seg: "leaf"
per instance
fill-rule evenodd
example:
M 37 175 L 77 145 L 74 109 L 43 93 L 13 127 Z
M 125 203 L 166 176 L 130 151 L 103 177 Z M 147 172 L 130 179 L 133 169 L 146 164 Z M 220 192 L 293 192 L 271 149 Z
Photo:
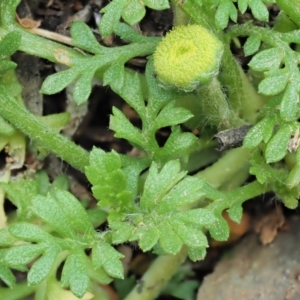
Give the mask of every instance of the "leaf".
M 58 132 L 62 130 L 67 124 L 68 123 L 70 118 L 70 114 L 68 113 L 60 113 L 56 114 L 53 114 L 45 116 L 37 116 L 38 119 L 45 123 L 50 127 Z
M 91 52 L 95 54 L 102 54 L 103 50 L 104 47 L 99 44 L 90 28 L 84 22 L 76 21 L 72 23 L 72 25 L 70 31 L 72 38 L 72 44 L 76 46 L 89 52 Z
M 206 226 L 209 230 L 210 234 L 212 237 L 214 239 L 218 241 L 224 241 L 228 240 L 229 236 L 229 227 L 227 223 L 222 217 L 223 216 L 217 216 L 218 218 L 219 219 L 212 224 L 207 226 Z
M 253 14 L 254 17 L 258 20 L 259 20 L 263 21 L 268 22 L 269 18 L 269 13 L 266 7 L 261 1 L 253 0 L 251 1 L 249 1 L 249 5 Z
M 191 204 L 200 199 L 200 198 L 206 194 L 203 190 L 203 182 L 201 179 L 194 177 L 186 177 L 180 182 L 176 185 L 164 196 L 155 209 L 156 212 L 161 213 L 165 213 L 170 211 L 180 209 L 178 208 L 183 207 L 186 205 Z
M 190 247 L 188 250 L 188 255 L 190 259 L 194 262 L 196 262 L 198 260 L 203 260 L 205 258 L 206 254 L 206 248 L 199 247 L 199 248 Z
M 131 236 L 134 229 L 134 227 L 130 224 L 126 222 L 109 222 L 109 227 L 113 230 L 112 235 L 112 240 L 113 244 L 120 244 L 125 242 L 129 240 Z
M 5 256 L 5 260 L 10 266 L 15 267 L 13 266 L 25 265 L 31 262 L 46 250 L 44 249 L 46 248 L 44 244 L 25 244 L 23 245 L 15 246 L 15 247 L 8 249 L 6 254 Z
M 245 138 L 244 137 L 243 147 L 248 148 L 253 148 L 259 145 L 263 140 L 266 142 L 271 138 L 273 131 L 274 127 L 274 123 L 272 119 L 268 118 L 264 118 L 251 128 L 248 132 Z
M 187 225 L 173 218 L 169 221 L 172 226 L 172 227 L 177 234 L 185 244 L 189 247 L 204 247 L 202 248 L 208 247 L 208 242 L 206 237 L 201 230 L 200 227 L 193 225 L 189 224 Z
M 260 52 L 253 57 L 248 65 L 255 71 L 265 71 L 267 70 L 279 68 L 281 62 L 283 57 L 281 52 L 280 49 L 276 48 L 272 48 L 270 49 L 264 50 Z
M 117 251 L 111 246 L 108 244 L 104 242 L 98 242 L 93 246 L 92 253 L 92 260 L 94 268 L 97 269 L 101 267 L 103 267 L 106 272 L 111 276 L 117 278 L 123 279 L 124 277 L 123 265 L 119 260 L 125 256 L 123 255 Z
M 142 1 L 136 0 L 131 0 L 127 2 L 123 8 L 122 12 L 122 16 L 123 20 L 129 24 L 129 25 L 133 25 L 137 23 L 143 19 L 145 15 L 146 11 Z
M 160 111 L 155 121 L 155 125 L 157 129 L 159 128 L 180 124 L 185 122 L 188 120 L 193 117 L 193 115 L 189 110 L 182 107 L 176 107 L 176 103 L 177 102 L 173 101 L 169 103 Z
M 85 103 L 88 99 L 90 95 L 92 89 L 91 84 L 92 86 L 92 80 L 93 80 L 96 69 L 92 70 L 86 70 L 86 72 L 82 74 L 82 75 L 77 81 L 74 87 L 73 92 L 73 97 L 75 102 L 79 105 Z
M 265 157 L 268 164 L 273 163 L 279 161 L 284 158 L 286 154 L 289 142 L 291 137 L 290 132 L 289 126 L 282 126 L 272 138 L 267 145 L 265 152 Z
M 119 23 L 116 29 L 115 28 L 115 33 L 123 40 L 129 41 L 135 43 L 145 43 L 150 41 L 149 37 L 146 37 L 140 34 L 130 26 L 124 23 Z M 158 39 L 156 38 L 155 38 L 156 40 Z M 151 39 L 153 38 L 152 36 Z
M 60 190 L 56 190 L 55 192 L 57 201 L 60 207 L 68 218 L 65 221 L 73 225 L 72 226 L 72 227 L 82 233 L 85 233 L 86 235 L 90 234 L 94 232 L 94 229 L 87 214 L 85 209 L 84 208 L 80 203 L 72 194 L 67 191 Z
M 60 233 L 63 237 L 72 238 L 74 237 L 75 233 L 67 221 L 68 218 L 56 201 L 49 193 L 46 197 L 42 196 L 37 196 L 32 199 L 32 211 L 40 218 L 52 227 L 56 232 Z
M 115 137 L 122 138 L 123 138 L 133 143 L 142 147 L 143 149 L 144 140 L 141 134 L 140 130 L 133 126 L 130 122 L 120 110 L 115 107 L 113 109 L 113 114 L 110 119 L 110 123 L 109 128 L 115 131 Z
M 243 209 L 241 205 L 239 204 L 238 204 L 230 207 L 227 211 L 230 218 L 232 220 L 237 223 L 240 223 L 243 215 Z
M 52 239 L 51 235 L 39 227 L 33 224 L 24 222 L 17 222 L 19 223 L 10 226 L 9 228 L 9 232 L 14 236 L 24 241 L 40 243 L 52 240 Z
M 113 33 L 114 29 L 118 24 L 119 20 L 120 19 L 122 10 L 127 0 L 114 0 L 111 2 L 103 8 L 100 12 L 104 14 L 99 25 L 99 30 L 103 38 Z
M 17 51 L 21 42 L 21 33 L 16 31 L 11 31 L 13 32 L 10 32 L 3 37 L 0 42 L 0 60 L 2 60 L 5 58 L 9 57 Z
M 175 127 L 170 135 L 163 148 L 162 148 L 158 154 L 158 157 L 163 160 L 166 160 L 180 158 L 185 155 L 187 155 L 192 151 L 194 146 L 197 141 L 197 137 L 193 134 L 188 132 L 181 133 L 179 127 Z
M 0 73 L 4 73 L 10 70 L 12 70 L 16 68 L 17 64 L 11 61 L 7 60 L 4 60 L 0 62 Z
M 54 265 L 57 256 L 60 251 L 60 247 L 56 247 L 50 246 L 45 252 L 42 257 L 37 260 L 33 265 L 30 270 L 27 277 L 29 286 L 30 285 L 35 285 L 41 283 L 49 274 L 53 265 Z
M 244 45 L 244 50 L 245 56 L 248 56 L 253 54 L 257 52 L 259 49 L 261 42 L 261 41 L 258 35 L 253 34 L 248 37 L 245 44 Z
M 112 64 L 111 65 L 104 74 L 103 77 L 103 85 L 105 86 L 110 85 L 113 90 L 117 93 L 119 94 L 124 86 L 125 74 L 124 62 L 118 60 Z
M 293 121 L 297 119 L 299 114 L 299 110 L 298 106 L 299 100 L 299 93 L 298 93 L 296 85 L 293 83 L 289 83 L 286 89 L 282 99 L 281 104 L 280 114 L 284 121 Z
M 11 270 L 4 264 L 0 262 L 0 278 L 8 287 L 13 288 L 16 282 L 16 280 Z
M 205 227 L 212 224 L 217 221 L 217 217 L 215 216 L 213 212 L 208 209 L 202 208 L 196 208 L 198 209 L 194 209 L 182 212 L 177 212 L 179 213 L 174 214 L 174 218 L 175 218 L 185 223 L 193 224 L 198 225 L 205 226 Z
M 148 7 L 155 10 L 162 10 L 166 9 L 170 7 L 169 5 L 169 1 L 167 0 L 143 0 L 144 4 Z
M 243 15 L 245 12 L 246 12 L 248 4 L 248 0 L 238 0 L 238 8 Z
M 281 75 L 268 77 L 261 81 L 258 87 L 258 92 L 265 95 L 275 95 L 281 92 L 285 89 L 286 86 L 288 81 L 288 77 L 287 74 L 283 74 Z
M 50 95 L 57 93 L 61 91 L 76 79 L 80 74 L 79 70 L 74 68 L 70 68 L 70 69 L 53 74 L 47 77 L 44 81 L 41 88 L 41 91 L 43 94 Z
M 167 162 L 159 173 L 158 166 L 156 163 L 152 163 L 152 164 L 149 170 L 149 173 L 144 186 L 144 190 L 140 200 L 140 205 L 141 209 L 145 210 L 152 210 L 161 202 L 163 197 L 169 192 L 171 188 L 181 180 L 186 174 L 186 172 L 180 172 L 180 165 L 179 161 L 174 160 Z
M 143 252 L 144 251 L 145 252 L 151 250 L 158 241 L 160 234 L 158 228 L 151 226 L 146 225 L 144 226 L 139 228 L 139 245 Z
M 86 265 L 86 256 L 83 250 L 79 248 L 73 248 L 71 253 L 68 257 L 63 268 L 61 282 L 63 287 L 67 287 L 70 286 L 71 291 L 79 298 L 83 297 L 86 292 L 88 288 L 89 282 L 89 278 L 87 274 Z
M 160 236 L 159 241 L 160 245 L 165 252 L 169 254 L 175 255 L 176 254 L 181 250 L 183 243 L 179 236 L 177 234 L 173 229 L 169 223 L 170 222 L 166 221 L 160 224 L 159 223 Z
M 237 12 L 235 7 L 231 1 L 225 1 L 227 0 L 223 1 L 218 5 L 215 17 L 215 21 L 218 28 L 219 29 L 224 29 L 227 27 L 229 18 L 229 16 L 231 20 L 235 22 L 237 21 Z
M 300 182 L 300 167 L 299 165 L 295 165 L 292 169 L 287 179 L 286 184 L 289 189 L 291 189 L 298 186 Z

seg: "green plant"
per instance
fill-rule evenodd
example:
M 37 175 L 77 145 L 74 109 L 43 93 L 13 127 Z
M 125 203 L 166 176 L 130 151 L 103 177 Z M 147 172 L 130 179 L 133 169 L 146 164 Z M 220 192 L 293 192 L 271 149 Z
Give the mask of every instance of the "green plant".
M 0 1 L 0 149 L 7 147 L 17 167 L 23 166 L 27 141 L 43 154 L 53 153 L 84 173 L 92 185 L 92 191 L 99 208 L 87 209 L 68 191 L 68 182 L 64 176 L 58 177 L 50 184 L 47 174 L 43 171 L 15 182 L 10 180 L 11 169 L 6 169 L 0 183 L 2 208 L 5 195 L 17 208 L 17 215 L 6 215 L 1 207 L 0 254 L 0 277 L 9 288 L 0 287 L 2 299 L 20 299 L 35 292 L 35 299 L 63 299 L 72 293 L 78 297 L 103 299 L 103 294 L 97 287 L 97 283 L 107 284 L 115 278 L 123 278 L 122 255 L 113 246 L 128 242 L 137 242 L 142 251 L 152 251 L 159 255 L 143 278 L 143 286 L 137 285 L 125 299 L 153 299 L 187 257 L 194 261 L 204 258 L 208 246 L 207 231 L 216 240 L 225 241 L 229 235 L 228 225 L 221 215 L 226 209 L 231 219 L 237 222 L 242 218 L 242 202 L 271 190 L 289 208 L 297 208 L 300 191 L 300 154 L 298 137 L 300 112 L 299 101 L 300 80 L 299 29 L 300 4 L 294 0 L 189 0 L 171 3 L 174 14 L 174 26 L 180 26 L 182 35 L 192 34 L 196 48 L 201 45 L 201 32 L 215 40 L 214 49 L 203 49 L 214 59 L 203 74 L 197 70 L 195 78 L 189 73 L 193 60 L 184 72 L 174 73 L 179 79 L 166 78 L 157 70 L 159 81 L 155 77 L 157 64 L 164 38 L 143 36 L 130 26 L 140 21 L 145 15 L 145 6 L 159 11 L 169 7 L 169 1 L 112 0 L 104 9 L 99 29 L 103 38 L 113 33 L 128 43 L 124 46 L 108 48 L 98 43 L 89 27 L 81 22 L 74 22 L 71 28 L 71 48 L 42 38 L 19 26 L 15 20 L 15 13 L 19 0 Z M 46 78 L 40 91 L 45 94 L 54 94 L 61 91 L 74 81 L 73 97 L 77 104 L 86 103 L 91 92 L 91 84 L 94 77 L 102 80 L 104 86 L 108 85 L 136 111 L 142 122 L 142 128 L 135 127 L 118 108 L 114 108 L 110 120 L 110 127 L 115 133 L 115 137 L 125 139 L 146 154 L 141 159 L 95 148 L 90 153 L 58 133 L 68 121 L 68 113 L 40 117 L 34 116 L 24 106 L 21 95 L 21 89 L 14 72 L 16 65 L 9 57 L 17 51 L 21 51 L 70 67 Z M 216 155 L 213 149 L 217 145 L 210 139 L 220 130 L 238 127 L 246 124 L 253 125 L 245 138 L 243 147 Z M 255 19 L 268 22 L 267 3 L 277 4 L 281 9 L 273 28 L 261 27 L 250 22 L 234 25 L 227 24 L 237 22 L 238 11 L 243 15 L 249 6 Z M 243 47 L 245 56 L 251 56 L 249 74 L 257 79 L 252 84 L 230 50 L 232 42 L 241 48 L 239 37 L 248 37 Z M 125 67 L 125 62 L 137 56 L 149 57 L 144 75 Z M 164 145 L 160 146 L 155 137 L 157 130 L 164 127 L 171 127 L 171 133 Z M 17 283 L 11 269 L 28 272 L 27 283 Z M 181 67 L 184 71 L 184 60 L 188 57 L 193 45 L 179 50 L 182 55 Z M 182 124 L 191 129 L 198 127 L 201 131 L 200 138 L 182 128 Z M 95 229 L 107 219 L 107 230 L 99 231 Z M 249 174 L 255 175 L 256 180 L 243 186 Z M 57 279 L 57 270 L 63 265 L 61 279 Z M 188 174 L 203 167 L 203 170 L 193 175 Z M 169 86 L 168 90 L 161 86 L 161 81 Z M 199 30 L 200 38 L 195 38 Z

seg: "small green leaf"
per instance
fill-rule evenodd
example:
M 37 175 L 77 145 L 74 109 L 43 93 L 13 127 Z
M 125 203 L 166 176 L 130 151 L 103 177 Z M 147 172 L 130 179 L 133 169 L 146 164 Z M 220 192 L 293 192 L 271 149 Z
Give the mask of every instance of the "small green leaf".
M 170 7 L 169 2 L 168 0 L 143 0 L 143 3 L 148 7 L 155 10 L 162 10 L 166 9 Z
M 244 45 L 244 50 L 245 56 L 248 56 L 253 54 L 257 52 L 259 49 L 261 42 L 261 41 L 258 35 L 257 35 L 254 34 L 249 36 L 245 44 Z
M 7 252 L 5 256 L 5 261 L 11 266 L 25 265 L 31 262 L 41 254 L 45 251 L 46 246 L 43 244 L 24 244 L 26 245 L 22 245 L 16 246 L 7 250 Z
M 195 224 L 196 225 L 207 226 L 217 221 L 217 219 L 213 212 L 207 209 L 203 208 L 196 208 L 198 209 L 194 209 L 182 212 L 179 212 L 173 216 L 175 218 L 185 223 Z
M 185 244 L 189 247 L 197 247 L 195 248 L 202 247 L 208 247 L 208 242 L 206 237 L 198 226 L 193 225 L 189 224 L 187 225 L 173 218 L 170 221 L 172 227 L 177 234 Z
M 70 114 L 68 113 L 59 113 L 57 114 L 53 114 L 45 116 L 37 116 L 38 119 L 45 123 L 53 129 L 57 131 L 58 132 L 62 130 L 67 124 L 68 123 L 70 118 Z
M 206 254 L 206 248 L 198 247 L 200 248 L 189 248 L 188 251 L 188 255 L 190 259 L 194 262 L 198 261 L 199 260 L 203 260 L 205 258 Z
M 43 83 L 41 89 L 42 94 L 51 95 L 60 92 L 66 87 L 74 81 L 80 74 L 79 70 L 78 70 L 74 68 L 70 68 L 70 69 L 53 74 L 47 77 Z
M 169 103 L 160 111 L 155 121 L 156 129 L 160 128 L 179 124 L 186 122 L 188 120 L 193 117 L 193 115 L 189 110 L 182 107 L 176 107 L 175 105 L 176 103 L 177 102 L 173 101 Z
M 232 220 L 237 223 L 240 223 L 243 215 L 243 209 L 241 205 L 239 204 L 231 206 L 228 210 L 227 209 L 228 214 L 231 219 Z
M 263 21 L 268 22 L 269 18 L 269 14 L 268 10 L 264 4 L 260 1 L 249 1 L 249 5 L 250 7 L 254 17 L 258 20 L 259 20 Z
M 142 196 L 140 200 L 140 208 L 147 210 L 152 210 L 161 202 L 163 197 L 169 192 L 171 188 L 181 180 L 186 174 L 186 172 L 180 172 L 180 164 L 178 160 L 173 160 L 164 165 L 164 166 L 160 172 L 158 171 L 158 167 L 156 163 L 152 163 L 152 164 L 149 170 L 149 173 L 144 186 L 144 190 Z
M 60 207 L 63 211 L 67 218 L 65 221 L 72 225 L 72 227 L 80 232 L 84 233 L 88 235 L 94 232 L 94 229 L 87 214 L 85 210 L 78 200 L 70 193 L 67 191 L 60 190 L 56 190 L 55 192 L 57 201 Z
M 123 8 L 122 13 L 122 17 L 124 21 L 131 25 L 135 24 L 142 20 L 144 18 L 146 11 L 142 1 L 138 0 L 129 0 L 131 1 L 127 2 Z
M 282 75 L 269 77 L 268 77 L 261 81 L 258 88 L 258 92 L 265 95 L 275 95 L 281 92 L 285 89 L 286 86 L 288 81 L 288 77 L 287 74 Z
M 156 212 L 161 213 L 165 213 L 173 210 L 177 210 L 179 208 L 192 203 L 200 199 L 200 198 L 206 194 L 203 190 L 203 182 L 201 179 L 194 177 L 186 177 L 180 182 L 175 186 L 163 197 L 161 203 L 160 201 L 155 209 Z
M 111 65 L 104 74 L 103 77 L 103 85 L 105 86 L 110 85 L 113 90 L 117 93 L 120 93 L 124 85 L 125 76 L 125 72 L 124 63 L 122 62 L 117 61 L 112 64 Z
M 112 238 L 113 244 L 120 244 L 125 242 L 129 240 L 132 233 L 134 229 L 134 227 L 130 224 L 126 222 L 111 222 L 110 221 L 109 226 L 113 231 L 112 234 Z
M 158 157 L 163 160 L 167 159 L 171 159 L 182 158 L 182 156 L 187 155 L 192 151 L 194 146 L 197 141 L 197 137 L 193 134 L 188 132 L 181 133 L 180 128 L 175 126 L 175 128 L 172 132 L 164 146 L 158 154 Z
M 160 224 L 159 228 L 160 232 L 160 236 L 159 241 L 161 247 L 166 253 L 175 255 L 176 254 L 181 250 L 183 243 L 179 236 L 177 234 L 173 229 L 169 223 L 170 222 L 166 221 Z
M 149 37 L 144 36 L 140 34 L 130 26 L 124 23 L 119 23 L 116 29 L 115 28 L 115 33 L 123 40 L 130 41 L 134 43 L 142 43 L 149 42 Z M 156 38 L 155 38 L 156 40 L 158 39 Z
M 70 32 L 72 37 L 72 44 L 80 48 L 93 53 L 96 54 L 100 54 L 103 52 L 103 48 L 100 44 L 96 39 L 91 30 L 84 22 L 75 21 L 72 24 Z
M 237 20 L 237 11 L 235 7 L 231 1 L 224 0 L 226 1 L 223 1 L 219 4 L 216 12 L 215 19 L 216 24 L 219 29 L 225 29 L 228 24 L 229 18 L 233 21 L 236 22 Z
M 12 272 L 5 264 L 1 263 L 0 264 L 0 278 L 7 286 L 11 288 L 15 285 L 16 281 L 16 280 Z
M 103 16 L 99 25 L 99 30 L 103 38 L 113 33 L 115 27 L 117 26 L 120 19 L 122 10 L 127 0 L 114 0 L 104 7 L 101 11 L 101 13 L 104 13 L 104 16 Z
M 27 277 L 29 286 L 30 285 L 35 285 L 41 283 L 49 274 L 57 256 L 61 248 L 57 247 L 50 246 L 45 252 L 42 257 L 37 260 L 33 265 L 29 272 Z
M 239 11 L 243 14 L 246 12 L 248 4 L 248 0 L 238 0 L 238 7 Z
M 62 174 L 58 176 L 57 176 L 52 183 L 52 188 L 55 189 L 65 190 L 65 191 L 69 190 L 69 182 L 68 178 L 66 174 Z
M 88 288 L 89 282 L 89 278 L 87 274 L 86 257 L 84 252 L 81 248 L 73 248 L 71 253 L 68 257 L 65 263 L 62 273 L 62 277 L 61 281 L 64 288 L 70 286 L 71 291 L 79 298 L 83 297 L 86 292 Z
M 5 35 L 0 42 L 0 60 L 3 60 L 3 58 L 6 58 L 10 56 L 15 53 L 18 49 L 21 42 L 21 37 L 22 37 L 21 33 L 16 31 L 12 31 Z
M 4 73 L 10 70 L 12 70 L 16 68 L 17 64 L 11 61 L 7 60 L 4 60 L 0 62 L 0 73 Z
M 109 128 L 115 131 L 115 137 L 122 138 L 123 138 L 133 143 L 142 147 L 143 147 L 144 141 L 140 130 L 133 126 L 130 122 L 120 110 L 115 107 L 113 109 L 113 114 L 110 119 L 110 123 Z
M 59 233 L 64 237 L 73 238 L 75 234 L 67 220 L 68 219 L 66 215 L 62 210 L 55 199 L 49 194 L 46 197 L 42 196 L 37 196 L 32 199 L 32 211 L 39 217 L 51 226 L 55 231 Z
M 300 183 L 300 167 L 299 165 L 295 165 L 292 169 L 287 179 L 286 184 L 289 189 L 291 189 L 299 185 Z
M 290 132 L 289 126 L 282 126 L 278 131 L 272 138 L 267 145 L 265 152 L 265 157 L 268 164 L 273 163 L 279 161 L 284 158 L 286 154 L 289 142 L 291 137 Z
M 158 241 L 160 235 L 159 230 L 155 227 L 154 226 L 152 227 L 145 225 L 145 226 L 138 228 L 140 229 L 138 235 L 139 233 L 139 245 L 143 252 L 144 251 L 145 252 L 151 250 Z
M 298 106 L 299 100 L 299 94 L 297 90 L 297 86 L 293 83 L 289 83 L 286 89 L 282 99 L 281 104 L 280 114 L 282 118 L 286 121 L 293 121 L 297 119 L 299 115 L 299 110 Z
M 75 84 L 73 91 L 73 97 L 75 102 L 79 105 L 85 103 L 88 99 L 90 95 L 92 89 L 91 84 L 92 86 L 92 82 L 96 69 L 92 70 L 86 70 L 86 72 L 82 74 Z
M 92 250 L 92 259 L 95 270 L 96 269 L 103 267 L 106 272 L 111 276 L 117 278 L 124 279 L 124 275 L 123 266 L 119 259 L 124 257 L 124 256 L 113 248 L 113 247 L 106 243 L 102 242 L 97 242 L 94 246 Z
M 9 228 L 10 233 L 14 236 L 25 241 L 27 241 L 39 243 L 43 242 L 48 241 L 51 239 L 51 235 L 37 226 L 33 224 L 22 222 L 18 222 L 18 223 L 11 226 Z
M 264 50 L 260 52 L 253 57 L 248 65 L 255 71 L 267 71 L 267 70 L 279 68 L 281 62 L 283 57 L 281 52 L 280 49 L 276 48 L 272 48 L 270 49 Z
M 12 135 L 16 132 L 15 128 L 11 125 L 5 120 L 0 116 L 0 134 L 3 135 L 8 136 Z
M 248 148 L 253 148 L 257 146 L 258 146 L 264 139 L 266 143 L 270 138 L 273 132 L 274 125 L 273 120 L 268 118 L 264 118 L 251 128 L 244 139 L 243 146 L 243 147 Z
M 0 230 L 0 246 L 3 247 L 13 246 L 16 242 L 17 240 L 10 232 L 8 227 L 6 227 L 1 229 Z
M 223 218 L 222 216 L 219 216 L 217 221 L 207 227 L 209 230 L 210 234 L 212 237 L 214 239 L 218 241 L 224 241 L 228 240 L 229 236 L 229 227 L 227 223 Z

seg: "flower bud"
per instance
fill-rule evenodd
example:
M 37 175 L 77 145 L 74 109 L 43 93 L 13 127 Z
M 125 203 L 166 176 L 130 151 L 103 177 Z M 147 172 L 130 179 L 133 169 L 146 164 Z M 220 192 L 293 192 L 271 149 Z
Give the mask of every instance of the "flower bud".
M 208 83 L 212 78 L 218 74 L 220 62 L 223 52 L 223 44 L 207 29 L 199 25 L 189 25 L 185 26 L 178 26 L 167 34 L 158 45 L 154 54 L 154 67 L 158 78 L 161 84 L 166 88 L 170 88 L 174 87 L 188 92 L 193 90 L 200 84 Z

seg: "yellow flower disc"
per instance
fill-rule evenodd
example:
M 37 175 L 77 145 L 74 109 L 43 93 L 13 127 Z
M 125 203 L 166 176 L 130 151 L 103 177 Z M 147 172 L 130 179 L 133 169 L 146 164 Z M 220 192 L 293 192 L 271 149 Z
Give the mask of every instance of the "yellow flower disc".
M 175 87 L 187 91 L 192 91 L 201 83 L 208 83 L 212 77 L 218 75 L 219 66 L 223 52 L 223 44 L 210 32 L 205 28 L 199 25 L 188 25 L 186 26 L 179 26 L 168 33 L 158 45 L 154 54 L 154 67 L 159 80 L 166 88 Z

